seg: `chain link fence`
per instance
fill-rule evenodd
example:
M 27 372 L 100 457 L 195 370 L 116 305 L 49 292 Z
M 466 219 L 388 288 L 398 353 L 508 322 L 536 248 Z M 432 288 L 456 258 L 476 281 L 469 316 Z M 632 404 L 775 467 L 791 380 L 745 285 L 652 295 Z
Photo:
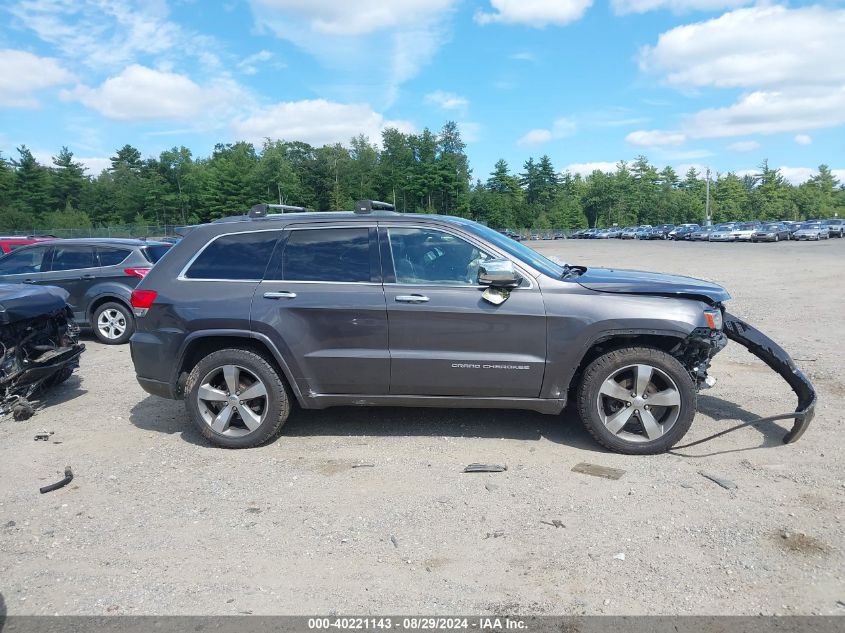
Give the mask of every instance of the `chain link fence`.
M 50 236 L 60 238 L 148 238 L 172 237 L 177 235 L 176 230 L 183 225 L 125 225 L 121 226 L 99 227 L 64 229 L 40 229 L 1 231 L 4 236 Z

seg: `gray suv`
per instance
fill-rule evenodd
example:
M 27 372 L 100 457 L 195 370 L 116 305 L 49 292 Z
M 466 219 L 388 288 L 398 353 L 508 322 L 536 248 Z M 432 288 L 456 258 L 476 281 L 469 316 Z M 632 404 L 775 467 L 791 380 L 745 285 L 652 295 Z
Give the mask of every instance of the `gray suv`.
M 171 247 L 169 243 L 131 239 L 105 238 L 68 239 L 37 243 L 19 248 L 0 258 L 0 282 L 58 286 L 68 291 L 68 302 L 78 324 L 92 327 L 95 336 L 105 344 L 122 344 L 128 341 L 134 330 L 134 319 L 130 304 L 131 291 L 155 263 Z
M 572 397 L 588 430 L 600 444 L 622 453 L 643 454 L 666 451 L 685 435 L 694 418 L 697 390 L 713 382 L 707 374 L 710 359 L 731 339 L 739 341 L 785 377 L 800 396 L 790 441 L 798 438 L 811 419 L 816 396 L 811 385 L 785 352 L 758 331 L 722 310 L 729 293 L 716 284 L 686 277 L 561 265 L 492 229 L 462 218 L 371 211 L 370 205 L 358 205 L 364 212 L 296 213 L 194 227 L 142 281 L 131 296 L 138 326 L 130 342 L 139 384 L 152 395 L 185 399 L 189 415 L 205 437 L 221 447 L 254 447 L 274 437 L 287 419 L 294 399 L 304 408 L 323 408 L 335 405 L 512 408 L 559 414 Z

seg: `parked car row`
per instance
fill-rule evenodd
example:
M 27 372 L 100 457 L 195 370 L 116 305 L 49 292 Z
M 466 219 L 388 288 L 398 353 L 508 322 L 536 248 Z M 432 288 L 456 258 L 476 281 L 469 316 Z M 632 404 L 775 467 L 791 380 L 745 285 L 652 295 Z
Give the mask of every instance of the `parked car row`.
M 147 240 L 108 238 L 74 239 L 47 239 L 32 238 L 28 244 L 18 245 L 0 258 L 0 283 L 44 285 L 62 287 L 68 294 L 67 300 L 77 324 L 91 328 L 98 339 L 107 344 L 122 344 L 128 341 L 135 329 L 135 321 L 130 302 L 132 290 L 172 245 L 168 242 Z
M 783 240 L 818 240 L 845 236 L 845 220 L 838 219 L 812 220 L 802 222 L 786 221 L 764 222 L 731 222 L 708 226 L 701 226 L 697 224 L 662 224 L 657 226 L 645 225 L 638 226 L 582 229 L 569 237 L 573 239 L 621 239 L 732 242 L 740 241 L 757 242 L 777 242 Z

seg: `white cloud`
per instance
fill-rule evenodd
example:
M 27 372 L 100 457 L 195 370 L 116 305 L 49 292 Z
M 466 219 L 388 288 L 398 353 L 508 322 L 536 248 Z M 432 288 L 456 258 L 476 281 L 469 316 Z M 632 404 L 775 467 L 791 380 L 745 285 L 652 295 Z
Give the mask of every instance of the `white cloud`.
M 74 80 L 74 76 L 59 63 L 56 59 L 37 56 L 25 51 L 10 49 L 2 49 L 0 53 L 0 106 L 19 107 L 36 107 L 38 102 L 33 93 L 50 87 L 69 83 Z
M 845 11 L 815 6 L 793 9 L 780 6 L 759 6 L 726 13 L 719 18 L 677 27 L 660 35 L 655 45 L 644 47 L 640 52 L 639 61 L 642 71 L 662 73 L 669 84 L 685 87 L 729 87 L 754 88 L 801 85 L 830 85 L 845 81 Z
M 617 167 L 617 162 L 604 162 L 600 161 L 598 162 L 574 163 L 570 164 L 563 169 L 562 173 L 569 172 L 573 174 L 579 174 L 586 177 L 596 171 L 607 173 L 612 173 L 616 171 Z
M 626 141 L 634 145 L 650 147 L 655 147 L 669 145 L 680 145 L 687 139 L 683 133 L 658 130 L 642 130 L 629 133 L 626 137 Z
M 453 93 L 437 90 L 426 95 L 423 99 L 428 103 L 434 104 L 444 109 L 450 110 L 463 109 L 469 105 L 468 99 Z
M 482 126 L 480 123 L 472 121 L 457 121 L 458 127 L 461 133 L 461 138 L 465 143 L 469 144 L 477 142 L 481 139 L 482 130 Z
M 339 2 L 335 0 L 253 0 L 252 5 L 259 12 L 277 12 L 288 15 L 294 20 L 304 20 L 315 32 L 327 35 L 363 35 L 383 30 L 410 26 L 429 19 L 449 9 L 455 4 L 455 0 L 356 0 L 352 2 Z
M 384 102 L 389 103 L 395 99 L 399 86 L 415 76 L 421 67 L 429 63 L 448 36 L 447 18 L 459 0 L 357 0 L 353 2 L 339 2 L 335 0 L 252 0 L 251 4 L 258 27 L 265 27 L 281 38 L 289 41 L 313 56 L 325 66 L 342 72 L 346 86 L 357 86 L 360 97 L 378 92 L 384 95 Z
M 525 25 L 537 28 L 543 28 L 550 25 L 565 25 L 580 19 L 592 4 L 594 0 L 489 0 L 493 12 L 478 11 L 475 15 L 475 20 L 480 24 L 500 23 Z
M 642 49 L 640 53 L 641 70 L 659 73 L 667 83 L 687 91 L 705 88 L 739 88 L 747 90 L 731 105 L 705 109 L 682 118 L 678 129 L 655 132 L 695 139 L 795 132 L 838 126 L 845 123 L 845 48 L 840 43 L 845 40 L 845 10 L 814 6 L 793 9 L 765 3 L 758 6 L 729 12 L 717 18 L 674 28 L 660 35 L 656 44 Z
M 265 138 L 304 141 L 316 146 L 337 143 L 347 143 L 354 136 L 364 134 L 377 143 L 380 139 L 381 131 L 387 127 L 395 127 L 403 131 L 412 131 L 413 125 L 404 121 L 390 121 L 366 104 L 346 104 L 319 99 L 285 102 L 281 102 L 258 110 L 253 113 L 234 122 L 233 129 L 236 137 L 254 142 L 260 142 Z
M 536 61 L 536 57 L 533 53 L 526 51 L 522 51 L 520 52 L 514 53 L 509 56 L 512 60 L 532 62 Z
M 810 145 L 813 141 L 812 137 L 806 134 L 799 134 L 794 137 L 794 141 L 800 145 Z
M 745 152 L 754 151 L 760 148 L 760 143 L 752 140 L 753 141 L 741 141 L 730 144 L 728 147 L 729 150 L 737 152 Z
M 845 123 L 845 85 L 831 90 L 819 89 L 796 91 L 758 91 L 743 96 L 734 104 L 727 107 L 702 110 L 685 119 L 683 128 L 691 138 L 710 138 L 760 134 L 767 134 L 832 127 Z
M 176 120 L 191 121 L 226 110 L 238 101 L 243 105 L 244 96 L 238 86 L 229 80 L 221 79 L 204 86 L 198 84 L 185 75 L 157 70 L 134 64 L 127 67 L 118 74 L 107 79 L 99 86 L 94 88 L 83 85 L 61 92 L 64 100 L 76 100 L 97 111 L 105 117 L 122 121 Z
M 270 51 L 262 50 L 254 54 L 248 56 L 238 63 L 238 68 L 244 73 L 248 75 L 255 75 L 258 71 L 258 65 L 269 61 L 273 58 L 273 54 Z
M 172 55 L 174 60 L 181 60 L 185 56 L 196 59 L 207 68 L 220 66 L 216 51 L 219 47 L 212 38 L 189 31 L 168 19 L 167 3 L 160 0 L 136 3 L 125 0 L 17 0 L 7 8 L 20 25 L 31 31 L 40 39 L 56 47 L 66 58 L 78 60 L 93 68 L 115 69 L 135 61 L 139 55 L 149 55 L 163 58 Z
M 818 174 L 817 168 L 807 167 L 801 167 L 781 166 L 777 168 L 786 181 L 794 185 L 800 185 Z M 755 176 L 760 174 L 760 168 L 751 168 L 734 171 L 734 173 L 741 178 L 745 176 Z M 840 183 L 845 182 L 845 168 L 831 169 L 832 175 L 839 180 Z
M 555 139 L 565 138 L 574 135 L 577 130 L 577 125 L 572 119 L 565 117 L 560 117 L 554 121 L 551 129 L 539 128 L 530 130 L 517 141 L 517 144 L 521 146 L 531 146 L 543 144 Z
M 612 0 L 611 4 L 615 14 L 620 15 L 635 13 L 643 13 L 660 9 L 667 9 L 677 13 L 682 13 L 692 11 L 710 11 L 736 8 L 742 6 L 751 4 L 756 0 Z
M 547 129 L 532 129 L 522 136 L 517 142 L 518 145 L 523 146 L 530 146 L 542 144 L 551 141 L 553 137 L 551 131 Z
M 74 156 L 74 160 L 81 162 L 90 176 L 98 176 L 103 171 L 111 167 L 111 160 L 107 157 L 78 157 Z

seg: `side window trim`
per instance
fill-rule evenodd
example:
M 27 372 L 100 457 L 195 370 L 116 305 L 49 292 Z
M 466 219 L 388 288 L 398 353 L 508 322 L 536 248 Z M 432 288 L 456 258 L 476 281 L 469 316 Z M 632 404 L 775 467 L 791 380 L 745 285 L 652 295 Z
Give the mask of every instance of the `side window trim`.
M 50 252 L 45 257 L 45 258 L 49 256 L 49 269 L 41 272 L 57 272 L 61 273 L 85 270 L 91 270 L 99 267 L 99 258 L 97 252 L 97 247 L 90 245 L 86 245 L 82 244 L 77 246 L 84 248 L 88 248 L 91 250 L 91 254 L 93 265 L 81 268 L 77 268 L 54 270 L 53 265 L 55 257 L 56 246 L 51 247 Z M 74 245 L 72 244 L 67 246 L 72 249 Z
M 379 237 L 384 284 L 402 287 L 462 288 L 476 290 L 486 288 L 486 286 L 467 284 L 419 283 L 402 283 L 396 282 L 395 271 L 389 239 L 389 229 L 393 228 L 404 229 L 419 229 L 440 231 L 466 242 L 485 252 L 496 257 L 510 260 L 523 276 L 523 282 L 528 285 L 518 287 L 523 290 L 535 289 L 534 276 L 527 271 L 522 263 L 504 254 L 477 238 L 473 238 L 453 231 L 446 227 L 434 224 L 430 225 L 419 223 L 401 223 L 389 222 L 379 222 Z
M 245 234 L 274 232 L 280 234 L 277 239 L 277 243 L 273 250 L 278 249 L 278 244 L 283 238 L 284 229 L 276 228 L 271 229 L 260 229 L 248 231 L 235 231 L 219 234 L 214 236 L 210 239 L 189 259 L 180 272 L 176 279 L 179 281 L 200 282 L 218 282 L 223 281 L 237 283 L 257 283 L 261 282 L 267 271 L 274 254 L 272 254 L 264 273 L 260 279 L 232 279 L 210 278 L 197 278 L 187 277 L 187 273 L 198 258 L 217 240 L 228 236 Z
M 280 239 L 271 258 L 270 265 L 267 267 L 263 281 L 290 284 L 333 284 L 356 285 L 382 285 L 381 276 L 382 278 L 377 224 L 364 224 L 356 222 L 343 224 L 330 223 L 300 224 L 289 225 L 283 230 L 284 234 Z M 330 230 L 333 229 L 368 229 L 369 249 L 370 281 L 331 281 L 291 280 L 283 279 L 283 269 L 284 253 L 291 235 L 294 231 L 309 230 Z

